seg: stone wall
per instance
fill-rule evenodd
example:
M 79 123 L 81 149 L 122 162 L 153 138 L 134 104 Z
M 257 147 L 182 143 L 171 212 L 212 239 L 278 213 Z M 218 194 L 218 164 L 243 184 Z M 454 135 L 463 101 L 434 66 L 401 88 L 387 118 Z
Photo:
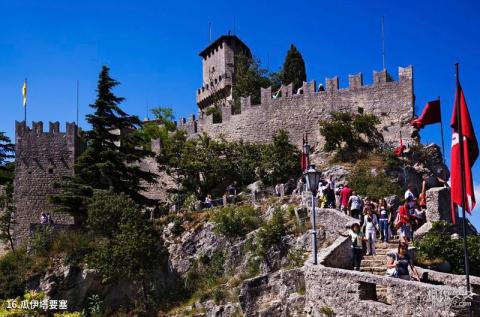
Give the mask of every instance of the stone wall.
M 467 316 L 468 305 L 472 305 L 474 316 L 480 313 L 479 299 L 478 295 L 467 296 L 462 288 L 427 284 L 386 277 L 354 271 L 332 268 L 321 265 L 307 265 L 305 269 L 306 295 L 305 308 L 313 312 L 313 316 L 321 316 L 320 312 L 331 308 L 337 316 L 453 316 Z M 376 293 L 378 286 L 387 287 L 387 302 L 379 302 Z
M 63 176 L 72 174 L 75 160 L 82 150 L 83 145 L 77 134 L 77 126 L 73 123 L 66 123 L 66 132 L 59 132 L 59 122 L 49 123 L 49 132 L 43 132 L 43 122 L 33 122 L 31 129 L 23 122 L 16 122 L 15 145 L 16 154 L 15 165 L 14 198 L 16 208 L 13 231 L 15 244 L 18 245 L 26 241 L 31 224 L 39 223 L 42 212 L 50 212 L 55 223 L 62 224 L 73 224 L 73 218 L 67 214 L 59 213 L 53 213 L 53 207 L 48 201 L 47 196 L 55 192 L 51 184 Z
M 337 77 L 327 79 L 325 91 L 317 91 L 315 81 L 303 83 L 303 92 L 297 94 L 293 92 L 291 85 L 281 87 L 282 96 L 273 100 L 271 87 L 261 90 L 261 104 L 252 106 L 250 97 L 241 99 L 241 113 L 232 115 L 231 107 L 227 106 L 222 109 L 222 118 L 223 122 L 214 124 L 211 115 L 207 116 L 204 111 L 200 111 L 198 119 L 192 117 L 188 120 L 181 118 L 179 127 L 187 130 L 190 136 L 205 132 L 214 137 L 224 135 L 227 140 L 243 140 L 263 143 L 270 142 L 272 135 L 281 129 L 287 130 L 294 144 L 301 146 L 303 133 L 308 132 L 312 145 L 323 144 L 319 131 L 318 120 L 328 119 L 332 111 L 347 111 L 356 112 L 359 107 L 363 108 L 367 113 L 374 113 L 382 120 L 379 129 L 384 135 L 386 141 L 398 142 L 400 130 L 404 139 L 409 139 L 415 130 L 408 124 L 414 113 L 413 68 L 409 66 L 405 68 L 399 67 L 398 74 L 399 80 L 394 82 L 386 71 L 374 72 L 374 81 L 372 85 L 363 85 L 362 74 L 349 76 L 349 88 L 339 88 L 339 81 Z

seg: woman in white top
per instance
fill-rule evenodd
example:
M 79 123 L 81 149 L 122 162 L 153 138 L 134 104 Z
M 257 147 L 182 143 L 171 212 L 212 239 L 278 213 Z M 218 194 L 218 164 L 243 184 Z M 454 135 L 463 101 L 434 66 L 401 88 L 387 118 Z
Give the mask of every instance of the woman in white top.
M 376 253 L 375 247 L 376 237 L 376 232 L 378 229 L 378 220 L 376 214 L 373 213 L 371 208 L 370 206 L 366 206 L 366 214 L 364 217 L 365 233 L 367 240 L 367 251 L 366 255 L 375 255 Z

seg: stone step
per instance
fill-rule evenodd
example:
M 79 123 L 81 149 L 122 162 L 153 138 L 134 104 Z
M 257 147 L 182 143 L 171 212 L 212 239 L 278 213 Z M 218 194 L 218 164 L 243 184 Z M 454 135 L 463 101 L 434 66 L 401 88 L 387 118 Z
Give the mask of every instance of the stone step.
M 385 273 L 386 269 L 386 267 L 360 267 L 360 271 L 365 272 L 373 273 L 374 272 L 378 272 Z
M 378 255 L 374 255 L 364 256 L 362 261 L 369 260 L 379 261 L 383 261 L 385 263 L 386 259 L 386 255 L 380 254 L 376 254 Z
M 386 263 L 385 259 L 378 260 L 372 259 L 366 259 L 364 258 L 361 262 L 361 266 L 370 267 L 374 267 L 385 266 L 386 264 Z

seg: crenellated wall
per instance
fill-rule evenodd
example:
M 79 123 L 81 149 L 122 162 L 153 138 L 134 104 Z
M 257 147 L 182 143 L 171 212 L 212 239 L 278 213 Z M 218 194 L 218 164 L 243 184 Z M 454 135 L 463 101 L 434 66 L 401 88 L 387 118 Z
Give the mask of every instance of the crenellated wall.
M 50 212 L 55 223 L 62 224 L 73 224 L 72 216 L 60 213 L 53 213 L 53 206 L 47 201 L 47 196 L 55 192 L 52 185 L 55 180 L 59 180 L 62 176 L 72 174 L 75 160 L 83 149 L 83 144 L 77 134 L 77 126 L 73 123 L 66 123 L 66 132 L 60 132 L 60 122 L 50 122 L 48 132 L 44 132 L 43 122 L 33 122 L 32 127 L 28 127 L 25 122 L 16 122 L 15 141 L 16 158 L 15 163 L 14 198 L 16 209 L 14 216 L 14 228 L 13 226 L 15 244 L 19 245 L 27 240 L 31 224 L 40 223 L 41 212 Z
M 205 132 L 211 136 L 218 137 L 222 134 L 228 140 L 243 140 L 263 143 L 271 141 L 271 136 L 281 129 L 288 130 L 291 139 L 296 145 L 301 146 L 303 133 L 308 132 L 311 143 L 323 144 L 319 131 L 318 121 L 328 119 L 331 111 L 356 111 L 360 107 L 369 113 L 373 113 L 380 117 L 381 123 L 378 128 L 383 134 L 386 141 L 398 142 L 400 130 L 404 139 L 409 139 L 414 130 L 408 123 L 411 119 L 414 112 L 413 67 L 409 66 L 404 68 L 398 67 L 398 80 L 394 80 L 385 70 L 373 73 L 373 84 L 364 86 L 362 74 L 349 75 L 348 80 L 349 88 L 340 88 L 338 77 L 326 79 L 325 88 L 318 89 L 315 81 L 305 82 L 299 92 L 293 91 L 291 85 L 280 87 L 281 92 L 280 96 L 276 97 L 276 91 L 272 91 L 271 87 L 261 90 L 261 103 L 257 105 L 251 104 L 251 97 L 241 98 L 241 113 L 232 115 L 231 106 L 222 107 L 222 122 L 213 124 L 212 116 L 208 116 L 201 110 L 197 119 L 193 116 L 186 120 L 181 118 L 178 127 L 187 131 L 190 136 Z

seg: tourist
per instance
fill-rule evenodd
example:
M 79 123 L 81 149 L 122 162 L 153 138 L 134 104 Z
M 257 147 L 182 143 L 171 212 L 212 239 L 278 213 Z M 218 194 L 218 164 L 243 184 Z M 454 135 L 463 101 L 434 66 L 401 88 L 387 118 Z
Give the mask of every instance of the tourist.
M 300 195 L 303 193 L 304 188 L 304 184 L 302 178 L 304 177 L 300 177 L 297 183 L 296 192 L 299 196 Z
M 376 239 L 376 232 L 378 229 L 378 220 L 376 214 L 373 213 L 371 206 L 368 206 L 366 210 L 366 214 L 364 218 L 365 232 L 366 237 L 367 241 L 367 251 L 366 255 L 375 255 L 376 253 L 375 245 Z
M 360 266 L 363 252 L 363 243 L 366 239 L 363 233 L 360 229 L 360 224 L 356 223 L 354 223 L 351 227 L 347 235 L 340 232 L 338 233 L 341 235 L 347 237 L 348 235 L 351 239 L 352 245 L 351 245 L 353 261 L 353 269 L 356 270 L 360 270 Z
M 210 194 L 208 194 L 205 199 L 204 203 L 204 207 L 207 208 L 211 208 L 212 206 L 212 198 Z
M 409 272 L 409 266 L 414 274 L 413 278 L 418 281 L 420 281 L 419 275 L 414 265 L 412 259 L 408 253 L 408 244 L 405 242 L 399 242 L 398 250 L 387 254 L 387 270 L 386 275 L 392 277 L 398 278 L 406 280 L 411 280 Z
M 344 212 L 344 213 L 348 215 L 349 213 L 348 207 L 348 203 L 349 199 L 352 194 L 352 190 L 348 185 L 346 183 L 340 192 L 340 210 Z
M 51 213 L 48 213 L 46 214 L 47 224 L 52 225 L 54 224 L 54 222 L 50 214 Z
M 350 215 L 355 218 L 361 220 L 362 214 L 361 216 L 362 210 L 362 199 L 358 196 L 356 191 L 352 191 L 352 195 L 350 197 L 348 201 L 349 211 L 350 209 Z
M 412 209 L 414 205 L 414 200 L 415 202 L 416 197 L 414 193 L 414 186 L 411 184 L 409 184 L 406 191 L 405 190 L 404 199 L 406 199 L 406 200 L 410 198 L 409 203 L 409 209 Z
M 404 237 L 408 240 L 406 241 L 411 241 L 413 237 L 412 237 L 410 220 L 410 216 L 408 211 L 410 207 L 409 206 L 411 202 L 412 198 L 410 196 L 409 198 L 404 200 L 404 205 L 400 206 L 397 212 L 397 218 L 395 224 L 397 228 L 400 228 L 400 235 Z
M 388 231 L 390 220 L 390 214 L 388 210 L 387 209 L 387 204 L 385 199 L 381 199 L 379 203 L 379 216 L 380 236 L 381 240 L 385 242 L 385 243 L 389 241 L 388 240 L 389 235 Z
M 47 224 L 48 222 L 48 221 L 47 217 L 45 213 L 41 213 L 40 222 L 42 224 Z

